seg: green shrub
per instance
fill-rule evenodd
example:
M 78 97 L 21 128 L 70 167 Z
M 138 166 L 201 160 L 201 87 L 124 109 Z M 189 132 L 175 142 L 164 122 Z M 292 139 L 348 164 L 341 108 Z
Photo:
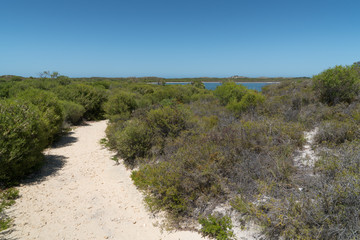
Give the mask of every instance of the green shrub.
M 336 66 L 333 68 L 328 69 L 317 75 L 313 77 L 314 83 L 314 88 L 319 97 L 321 101 L 327 103 L 331 105 L 336 104 L 340 102 L 351 102 L 358 94 L 360 90 L 360 75 L 357 70 L 354 66 Z
M 110 122 L 109 122 L 107 127 L 106 130 L 106 136 L 108 140 L 108 145 L 110 149 L 116 150 L 117 148 L 117 135 L 122 131 L 124 127 L 124 122 L 127 120 L 121 121 L 117 119 L 116 121 Z
M 45 124 L 45 133 L 48 138 L 48 144 L 51 144 L 55 136 L 61 132 L 61 129 L 64 118 L 63 110 L 60 102 L 57 98 L 55 94 L 47 91 L 35 89 L 29 89 L 19 94 L 18 97 L 25 100 L 38 107 L 41 113 L 41 119 Z
M 148 96 L 152 99 L 152 103 L 154 104 L 158 103 L 162 100 L 167 99 L 174 99 L 178 102 L 183 103 L 187 103 L 190 101 L 191 97 L 194 93 L 198 91 L 195 87 L 188 85 L 177 86 L 175 85 L 164 85 L 166 86 L 157 87 L 155 91 L 150 95 Z
M 166 162 L 163 162 L 152 165 L 146 165 L 142 166 L 139 170 L 133 171 L 131 177 L 138 188 L 142 190 L 147 194 L 146 198 L 146 202 L 151 211 L 166 210 L 175 221 L 185 212 L 187 211 L 187 201 L 184 196 L 181 186 L 181 173 L 171 164 Z
M 241 101 L 242 98 L 247 92 L 246 86 L 238 85 L 234 82 L 227 82 L 215 88 L 214 95 L 216 96 L 220 99 L 220 103 L 223 105 L 227 105 L 229 103 L 233 101 L 237 102 Z
M 43 158 L 41 152 L 48 143 L 48 136 L 44 129 L 46 129 L 46 125 L 42 120 L 41 113 L 38 108 L 25 102 L 17 100 L 0 101 L 0 159 L 0 185 L 7 185 L 14 181 L 19 179 L 29 173 L 33 168 L 41 163 Z
M 197 88 L 204 89 L 205 89 L 205 87 L 204 83 L 200 80 L 198 80 L 198 79 L 193 81 L 192 80 L 191 85 Z
M 90 120 L 94 120 L 103 119 L 104 112 L 103 108 L 103 104 L 107 99 L 105 90 L 88 85 L 82 84 L 72 84 L 60 87 L 57 87 L 54 91 L 58 96 L 61 100 L 65 100 L 74 102 L 81 105 L 85 108 L 84 118 Z
M 10 94 L 9 95 L 10 90 L 13 85 L 11 82 L 0 82 L 0 99 L 4 98 L 8 98 Z
M 16 200 L 19 196 L 19 192 L 17 189 L 13 188 L 11 188 L 4 190 L 0 190 L 0 232 L 5 229 L 9 228 L 12 220 L 4 213 L 4 210 L 15 203 L 15 198 Z
M 259 105 L 265 102 L 265 98 L 262 94 L 255 91 L 248 90 L 246 94 L 242 97 L 240 101 L 238 101 L 234 100 L 228 103 L 226 107 L 230 110 L 238 114 L 245 111 L 254 111 L 255 108 Z
M 79 123 L 81 120 L 85 112 L 85 108 L 81 105 L 70 101 L 61 101 L 61 104 L 64 110 L 64 117 L 65 121 L 69 122 L 74 125 Z
M 116 132 L 114 137 L 115 139 L 115 144 L 119 155 L 124 159 L 125 163 L 130 165 L 134 165 L 135 159 L 139 157 L 142 158 L 148 156 L 152 141 L 152 132 L 145 123 L 137 119 L 127 121 L 124 125 L 124 128 L 120 129 Z
M 186 110 L 177 106 L 173 107 L 169 106 L 164 106 L 164 107 L 152 110 L 148 112 L 147 117 L 147 121 L 148 125 L 152 130 L 155 134 L 159 135 L 163 138 L 170 137 L 174 137 L 178 136 L 180 132 L 186 128 L 186 120 L 189 114 L 186 111 Z
M 104 109 L 108 117 L 113 118 L 120 115 L 121 116 L 130 117 L 131 112 L 135 110 L 137 107 L 137 103 L 135 100 L 135 95 L 128 92 L 122 91 L 117 91 L 111 94 L 107 102 L 104 105 Z
M 235 239 L 234 232 L 233 234 L 232 227 L 232 223 L 230 218 L 226 216 L 222 217 L 212 216 L 214 215 L 210 215 L 206 218 L 201 218 L 200 217 L 199 222 L 202 226 L 201 231 L 203 236 L 206 237 L 210 237 L 219 240 L 226 240 Z

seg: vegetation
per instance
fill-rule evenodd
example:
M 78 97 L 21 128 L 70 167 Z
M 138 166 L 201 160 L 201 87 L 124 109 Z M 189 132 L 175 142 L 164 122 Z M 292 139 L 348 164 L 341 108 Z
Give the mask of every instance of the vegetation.
M 17 189 L 13 188 L 9 188 L 9 189 L 2 191 L 0 189 L 0 231 L 7 229 L 10 225 L 12 220 L 4 213 L 4 210 L 14 204 L 16 199 L 19 197 L 19 192 Z
M 340 102 L 350 102 L 359 94 L 360 88 L 360 82 L 359 69 L 357 65 L 353 65 L 351 66 L 338 66 L 329 69 L 315 76 L 314 77 L 314 87 L 319 95 L 321 101 L 330 104 L 336 104 Z
M 42 156 L 41 152 L 48 143 L 49 138 L 46 119 L 42 118 L 40 110 L 36 107 L 24 101 L 16 100 L 0 100 L 0 132 L 2 137 L 0 139 L 0 179 L 1 185 L 8 185 L 24 176 L 28 173 L 35 167 L 42 162 Z
M 137 167 L 132 174 L 133 181 L 146 195 L 146 201 L 152 211 L 165 210 L 171 223 L 177 226 L 182 222 L 208 215 L 210 218 L 200 218 L 204 233 L 214 238 L 221 236 L 220 220 L 211 215 L 214 206 L 220 203 L 229 203 L 247 219 L 251 218 L 263 227 L 263 233 L 270 239 L 354 239 L 359 237 L 357 216 L 359 212 L 356 200 L 358 196 L 356 172 L 360 169 L 352 163 L 358 162 L 355 147 L 359 137 L 359 102 L 356 88 L 357 80 L 350 80 L 359 78 L 359 71 L 355 74 L 356 65 L 347 67 L 336 67 L 314 77 L 314 81 L 310 79 L 291 81 L 265 87 L 262 93 L 248 90 L 231 82 L 227 82 L 212 92 L 188 90 L 197 84 L 187 86 L 187 95 L 167 94 L 170 89 L 147 90 L 150 101 L 145 101 L 145 95 L 137 96 L 139 102 L 148 102 L 140 105 L 126 118 L 113 122 L 109 125 L 108 138 L 111 147 L 118 150 L 119 155 L 129 167 Z M 305 142 L 303 132 L 318 128 L 315 140 L 319 147 L 317 151 L 321 157 L 312 170 L 315 174 L 309 175 L 308 171 L 297 165 L 293 159 Z M 139 126 L 143 130 L 133 135 L 121 135 L 123 139 L 148 139 L 132 145 L 142 146 L 139 156 L 133 153 L 130 161 L 126 161 L 126 155 L 120 150 L 126 144 L 114 141 L 116 134 L 129 131 L 127 125 Z M 329 95 L 327 82 L 334 81 Z M 350 81 L 353 92 L 344 89 Z M 184 113 L 178 115 L 173 112 L 180 108 Z M 351 163 L 344 156 L 351 153 Z
M 228 216 L 220 217 L 211 215 L 206 218 L 201 218 L 200 217 L 199 222 L 202 226 L 202 227 L 201 231 L 204 237 L 207 236 L 214 238 L 218 240 L 227 240 L 234 239 L 234 234 L 232 230 L 232 225 L 231 220 Z
M 0 181 L 3 188 L 16 182 L 41 164 L 42 152 L 61 132 L 66 123 L 77 124 L 83 119 L 92 120 L 108 118 L 107 139 L 101 142 L 118 152 L 113 160 L 123 159 L 126 166 L 133 170 L 131 176 L 135 184 L 146 196 L 146 203 L 152 211 L 165 211 L 170 224 L 176 227 L 199 220 L 203 235 L 218 239 L 229 239 L 234 238 L 229 217 L 213 216 L 213 209 L 220 204 L 230 204 L 233 210 L 240 212 L 243 219 L 251 219 L 261 226 L 267 239 L 359 239 L 360 190 L 359 173 L 360 109 L 359 86 L 360 73 L 358 63 L 351 66 L 338 66 L 324 71 L 312 79 L 300 78 L 266 86 L 261 93 L 248 89 L 229 80 L 240 80 L 237 78 L 220 80 L 225 82 L 214 91 L 205 90 L 201 79 L 186 79 L 193 84 L 179 86 L 147 83 L 152 82 L 164 83 L 164 79 L 155 78 L 101 79 L 72 79 L 48 72 L 40 79 L 29 79 L 10 77 L 0 78 L 0 132 L 3 136 L 0 140 Z M 319 157 L 314 166 L 303 166 L 294 160 L 306 141 L 303 132 L 317 129 L 315 139 L 315 151 Z

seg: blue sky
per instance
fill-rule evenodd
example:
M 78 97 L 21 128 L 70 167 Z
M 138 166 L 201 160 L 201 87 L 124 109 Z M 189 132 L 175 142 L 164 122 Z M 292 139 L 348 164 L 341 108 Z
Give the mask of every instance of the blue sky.
M 169 0 L 0 0 L 0 75 L 9 74 L 25 76 L 35 76 L 43 70 L 57 71 L 61 74 L 73 77 L 105 76 L 110 77 L 145 76 L 174 77 L 223 77 L 237 75 L 253 77 L 266 76 L 311 76 L 335 65 L 349 65 L 356 61 L 360 61 L 360 0 L 301 0 L 217 0 L 183 0 L 179 1 Z

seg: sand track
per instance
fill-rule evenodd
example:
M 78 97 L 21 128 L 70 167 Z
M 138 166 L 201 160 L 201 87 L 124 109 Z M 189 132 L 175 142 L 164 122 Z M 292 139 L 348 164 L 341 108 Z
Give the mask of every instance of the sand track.
M 185 231 L 170 233 L 161 233 L 159 228 L 152 226 L 155 221 L 146 210 L 142 201 L 143 197 L 133 184 L 130 178 L 130 173 L 122 164 L 116 165 L 110 159 L 114 154 L 103 147 L 98 142 L 105 137 L 106 121 L 98 122 L 91 122 L 77 128 L 59 141 L 55 146 L 45 152 L 47 162 L 40 173 L 33 176 L 19 187 L 21 196 L 13 207 L 8 210 L 9 214 L 14 217 L 14 227 L 4 233 L 0 233 L 0 238 L 11 239 L 43 239 L 49 240 L 64 239 L 68 240 L 83 239 L 132 239 L 203 239 L 198 233 Z

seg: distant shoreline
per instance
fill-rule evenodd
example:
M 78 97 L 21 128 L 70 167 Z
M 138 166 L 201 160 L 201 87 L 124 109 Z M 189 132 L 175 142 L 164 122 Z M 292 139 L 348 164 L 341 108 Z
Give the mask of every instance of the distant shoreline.
M 258 81 L 248 82 L 235 81 L 235 83 L 265 83 L 269 84 L 276 83 L 281 83 L 279 82 L 264 82 L 260 81 L 262 82 Z M 189 83 L 190 85 L 191 81 L 187 81 L 189 82 L 165 82 L 167 83 L 178 84 L 185 83 Z M 223 83 L 221 82 L 204 82 L 206 81 L 202 82 L 203 83 Z M 153 84 L 158 84 L 158 82 L 150 82 Z

